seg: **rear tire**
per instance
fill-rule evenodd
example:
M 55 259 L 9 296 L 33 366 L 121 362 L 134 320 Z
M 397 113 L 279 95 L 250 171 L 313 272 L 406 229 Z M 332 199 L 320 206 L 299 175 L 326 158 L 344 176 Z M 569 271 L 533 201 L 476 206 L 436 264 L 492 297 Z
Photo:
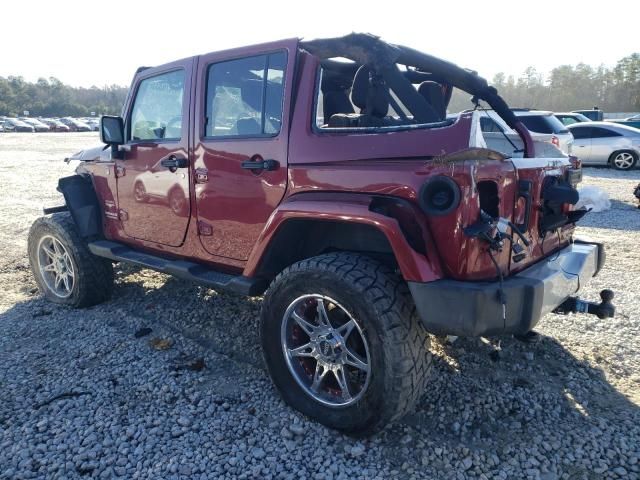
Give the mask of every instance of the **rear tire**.
M 638 156 L 635 152 L 627 150 L 614 152 L 611 156 L 609 160 L 610 164 L 614 169 L 624 171 L 632 169 L 638 160 Z
M 66 212 L 39 218 L 34 222 L 30 230 L 28 240 L 28 253 L 32 271 L 40 291 L 49 301 L 78 308 L 87 307 L 100 303 L 110 298 L 113 288 L 114 273 L 111 261 L 92 255 L 84 241 L 79 235 L 70 214 Z
M 412 410 L 424 391 L 430 375 L 431 356 L 428 352 L 429 338 L 418 317 L 406 284 L 402 278 L 386 266 L 366 256 L 348 253 L 331 253 L 301 261 L 289 267 L 276 277 L 266 293 L 261 314 L 261 342 L 266 363 L 272 379 L 286 403 L 307 416 L 329 427 L 354 435 L 369 435 Z M 321 317 L 329 321 L 329 336 L 321 330 Z M 326 318 L 320 314 L 320 302 L 326 307 Z M 315 385 L 318 372 L 325 376 Z

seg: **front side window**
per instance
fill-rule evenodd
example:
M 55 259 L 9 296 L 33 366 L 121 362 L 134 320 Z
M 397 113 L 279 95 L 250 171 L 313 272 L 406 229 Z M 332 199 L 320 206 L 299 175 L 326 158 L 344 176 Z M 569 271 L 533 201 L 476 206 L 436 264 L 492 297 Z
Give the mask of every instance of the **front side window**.
M 151 140 L 179 140 L 182 136 L 182 111 L 184 91 L 185 74 L 182 69 L 141 80 L 131 114 L 130 130 L 132 141 Z
M 585 127 L 587 126 L 583 127 L 577 127 L 573 128 L 570 130 L 575 140 L 576 139 L 581 139 L 590 138 L 592 129 L 591 127 Z
M 217 63 L 210 66 L 207 75 L 207 87 L 205 137 L 262 136 L 275 136 L 280 132 L 282 120 L 284 79 L 286 62 L 286 55 L 283 51 L 271 54 L 251 57 Z

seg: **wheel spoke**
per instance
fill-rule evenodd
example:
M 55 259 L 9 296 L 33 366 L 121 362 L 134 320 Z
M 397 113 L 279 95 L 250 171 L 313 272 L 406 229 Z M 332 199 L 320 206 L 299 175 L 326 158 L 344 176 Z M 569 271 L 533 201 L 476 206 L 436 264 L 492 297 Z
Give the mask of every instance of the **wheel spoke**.
M 346 340 L 351 332 L 352 332 L 356 325 L 355 320 L 351 319 L 350 320 L 338 328 L 337 331 L 343 338 L 346 342 Z
M 318 298 L 317 301 L 317 310 L 320 324 L 326 326 L 331 327 L 331 325 L 328 318 L 328 314 L 325 306 L 324 301 L 322 298 Z
M 55 260 L 56 255 L 54 251 L 51 248 L 44 245 L 42 245 L 41 249 L 51 260 Z
M 368 364 L 361 360 L 360 356 L 351 351 L 349 348 L 346 348 L 344 363 L 351 366 L 368 373 L 369 372 L 369 368 Z
M 292 357 L 314 357 L 314 346 L 310 343 L 291 349 L 288 349 L 289 353 Z
M 63 277 L 63 280 L 65 288 L 68 291 L 70 291 L 70 277 L 69 275 L 65 273 Z
M 333 370 L 333 373 L 335 377 L 339 387 L 342 393 L 342 397 L 344 401 L 348 401 L 352 398 L 351 394 L 349 390 L 348 382 L 345 373 L 344 366 L 340 366 Z
M 316 327 L 295 311 L 292 313 L 292 317 L 295 321 L 304 331 L 310 337 L 313 331 Z
M 43 270 L 49 272 L 56 272 L 56 265 L 53 263 L 51 263 L 43 267 Z
M 61 275 L 56 272 L 55 284 L 55 288 L 57 289 L 59 288 L 63 278 L 62 275 Z
M 328 371 L 327 369 L 326 369 L 317 362 L 312 384 L 311 384 L 310 388 L 311 390 L 317 393 L 320 386 L 324 378 Z
M 63 253 L 60 248 L 57 241 L 53 239 L 52 243 L 54 251 L 56 256 L 61 256 Z

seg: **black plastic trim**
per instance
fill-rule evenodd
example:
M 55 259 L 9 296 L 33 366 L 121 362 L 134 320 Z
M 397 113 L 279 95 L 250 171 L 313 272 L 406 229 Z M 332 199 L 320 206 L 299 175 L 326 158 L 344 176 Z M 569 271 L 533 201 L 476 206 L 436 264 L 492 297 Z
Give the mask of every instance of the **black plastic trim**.
M 58 190 L 63 194 L 68 210 L 69 210 L 81 237 L 85 238 L 98 236 L 102 235 L 102 222 L 101 213 L 98 200 L 90 176 L 74 175 L 72 176 L 60 178 L 58 184 Z
M 254 296 L 263 293 L 266 289 L 266 283 L 263 279 L 245 277 L 241 275 L 233 275 L 215 271 L 206 266 L 191 261 L 166 259 L 152 254 L 136 250 L 123 244 L 106 240 L 98 240 L 88 244 L 90 251 L 95 255 L 115 261 L 121 261 L 141 266 L 200 284 L 206 285 L 215 289 L 220 289 L 248 296 Z

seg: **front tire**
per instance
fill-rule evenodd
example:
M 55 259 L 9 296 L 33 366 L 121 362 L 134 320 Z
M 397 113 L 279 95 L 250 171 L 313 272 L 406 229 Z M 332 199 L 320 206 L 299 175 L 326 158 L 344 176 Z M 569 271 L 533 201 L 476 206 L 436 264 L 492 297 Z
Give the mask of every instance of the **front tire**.
M 412 410 L 427 386 L 430 370 L 429 338 L 418 317 L 406 283 L 388 267 L 366 256 L 347 253 L 332 253 L 301 261 L 289 267 L 274 280 L 265 295 L 261 318 L 261 341 L 266 363 L 274 383 L 287 403 L 309 417 L 327 426 L 350 434 L 367 435 L 375 432 Z
M 28 240 L 28 251 L 31 268 L 40 291 L 49 301 L 78 308 L 87 307 L 100 303 L 110 298 L 113 288 L 114 273 L 111 262 L 92 254 L 78 233 L 74 222 L 67 212 L 39 218 L 34 222 L 30 230 Z
M 635 152 L 626 150 L 622 151 L 615 152 L 611 155 L 610 160 L 610 164 L 614 169 L 623 171 L 630 170 L 636 164 L 638 160 L 638 156 Z

